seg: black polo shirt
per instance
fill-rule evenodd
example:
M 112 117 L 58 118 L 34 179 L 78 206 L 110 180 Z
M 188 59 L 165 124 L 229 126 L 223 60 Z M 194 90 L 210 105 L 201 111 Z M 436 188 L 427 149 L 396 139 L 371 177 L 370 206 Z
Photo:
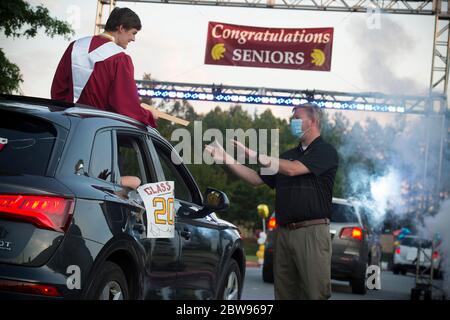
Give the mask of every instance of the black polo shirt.
M 319 136 L 304 150 L 300 146 L 283 153 L 279 158 L 289 160 L 297 160 L 302 163 L 309 169 L 310 173 L 296 176 L 288 176 L 278 173 L 274 175 L 260 175 L 261 179 L 270 187 L 276 189 L 276 194 L 275 209 L 277 221 L 281 226 L 289 223 L 322 218 L 331 218 L 331 211 L 332 195 L 335 177 L 338 166 L 338 157 L 336 149 L 330 144 L 326 142 Z

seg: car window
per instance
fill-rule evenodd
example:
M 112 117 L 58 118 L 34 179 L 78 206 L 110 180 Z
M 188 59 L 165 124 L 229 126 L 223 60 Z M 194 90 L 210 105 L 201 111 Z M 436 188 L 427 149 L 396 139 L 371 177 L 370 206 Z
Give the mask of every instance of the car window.
M 423 248 L 431 248 L 432 244 L 433 243 L 429 240 L 422 239 L 409 237 L 405 237 L 405 238 L 401 240 L 401 245 L 405 246 L 416 247 L 416 248 L 420 246 Z
M 133 176 L 138 178 L 141 180 L 141 184 L 147 183 L 147 172 L 148 166 L 145 160 L 143 149 L 144 141 L 136 135 L 117 132 L 117 149 L 118 153 L 117 157 L 118 163 L 119 177 L 128 176 Z
M 53 125 L 46 121 L 41 120 L 34 117 L 22 114 L 7 112 L 0 112 L 0 139 L 8 142 L 1 147 L 0 154 L 0 172 L 6 174 L 18 174 L 45 175 L 57 137 L 57 133 Z
M 90 163 L 89 172 L 90 176 L 101 179 L 111 182 L 112 180 L 112 146 L 111 131 L 103 131 L 96 134 L 91 155 L 91 159 Z
M 365 207 L 361 206 L 360 205 L 359 210 L 362 222 L 365 228 L 371 229 L 372 227 L 371 228 L 370 216 L 370 212 Z
M 331 222 L 342 223 L 358 223 L 358 219 L 356 215 L 356 213 L 353 207 L 353 206 L 346 205 L 334 203 L 332 203 L 332 211 Z
M 157 151 L 158 155 L 166 180 L 170 181 L 174 181 L 175 189 L 175 198 L 181 200 L 187 201 L 188 202 L 192 202 L 193 198 L 192 194 L 189 189 L 189 188 L 183 178 L 179 172 L 176 167 L 165 153 L 160 148 L 156 146 Z

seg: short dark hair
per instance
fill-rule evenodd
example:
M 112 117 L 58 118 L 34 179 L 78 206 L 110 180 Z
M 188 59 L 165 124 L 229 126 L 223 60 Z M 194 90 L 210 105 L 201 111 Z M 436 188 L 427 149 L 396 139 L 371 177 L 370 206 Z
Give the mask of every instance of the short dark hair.
M 323 112 L 321 108 L 316 104 L 314 103 L 308 102 L 294 107 L 293 110 L 294 113 L 296 109 L 302 108 L 306 110 L 309 117 L 309 118 L 317 121 L 319 130 L 321 129 L 321 124 L 323 116 Z
M 117 7 L 112 10 L 108 19 L 105 26 L 105 31 L 110 31 L 114 32 L 122 25 L 125 29 L 129 30 L 130 29 L 135 28 L 140 31 L 142 27 L 141 22 L 138 16 L 135 12 L 128 8 L 121 8 Z

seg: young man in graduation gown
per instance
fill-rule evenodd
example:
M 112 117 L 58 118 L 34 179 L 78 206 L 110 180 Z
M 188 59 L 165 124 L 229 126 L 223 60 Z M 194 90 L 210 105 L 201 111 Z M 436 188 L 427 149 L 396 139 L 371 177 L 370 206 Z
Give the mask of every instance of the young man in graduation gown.
M 105 26 L 105 32 L 96 36 L 85 37 L 71 43 L 65 52 L 56 70 L 51 89 L 51 99 L 84 104 L 96 107 L 103 110 L 119 113 L 140 121 L 152 127 L 157 127 L 154 115 L 141 107 L 134 76 L 134 68 L 131 58 L 124 52 L 129 42 L 134 41 L 137 33 L 141 28 L 140 18 L 130 8 L 120 8 L 116 7 L 111 13 Z

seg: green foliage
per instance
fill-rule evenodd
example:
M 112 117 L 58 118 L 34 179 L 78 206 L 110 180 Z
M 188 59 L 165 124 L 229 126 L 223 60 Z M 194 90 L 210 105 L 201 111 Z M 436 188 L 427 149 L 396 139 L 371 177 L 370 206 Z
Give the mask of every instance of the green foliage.
M 2 30 L 7 37 L 17 37 L 24 36 L 28 38 L 31 37 L 35 37 L 39 28 L 44 28 L 46 35 L 53 37 L 56 35 L 63 35 L 68 36 L 75 33 L 66 22 L 51 17 L 47 8 L 38 5 L 35 9 L 30 6 L 30 4 L 22 0 L 13 0 L 0 1 L 0 30 Z
M 396 133 L 402 132 L 403 128 L 401 123 L 393 126 L 381 127 L 374 119 L 369 119 L 364 127 L 357 123 L 351 125 L 349 120 L 341 113 L 334 113 L 333 117 L 325 116 L 322 122 L 322 137 L 338 150 L 340 163 L 336 176 L 333 195 L 337 197 L 345 198 L 369 194 L 370 184 L 354 175 L 355 171 L 360 170 L 365 173 L 365 177 L 381 175 L 386 169 L 386 163 L 395 151 L 385 141 L 390 141 Z M 256 188 L 251 186 L 237 178 L 223 165 L 189 164 L 188 167 L 199 185 L 201 191 L 205 191 L 208 186 L 224 191 L 230 199 L 230 208 L 224 213 L 219 214 L 224 218 L 232 222 L 245 221 L 250 223 L 257 228 L 261 228 L 261 220 L 257 214 L 257 205 L 263 203 L 268 204 L 271 213 L 274 209 L 275 191 L 264 185 Z M 188 119 L 191 123 L 187 128 L 192 138 L 190 143 L 194 144 L 194 121 L 202 121 L 202 131 L 209 129 L 217 129 L 225 136 L 226 129 L 275 129 L 279 129 L 279 149 L 281 153 L 298 145 L 298 141 L 291 135 L 288 121 L 276 118 L 269 109 L 260 114 L 250 115 L 242 106 L 236 105 L 226 111 L 217 106 L 204 115 L 198 115 L 188 101 L 177 101 L 170 104 L 163 101 L 158 107 L 173 115 Z M 158 129 L 163 136 L 175 146 L 182 141 L 174 141 L 171 137 L 174 130 L 181 127 L 161 119 Z M 257 166 L 250 166 L 256 170 Z M 204 140 L 203 144 L 210 143 Z M 153 102 L 146 99 L 147 103 Z
M 20 83 L 23 82 L 22 75 L 20 74 L 20 70 L 18 66 L 10 62 L 6 57 L 2 49 L 0 47 L 0 93 L 11 93 L 19 90 Z
M 68 23 L 51 17 L 47 8 L 40 6 L 33 8 L 26 2 L 22 0 L 4 0 L 0 2 L 0 32 L 4 33 L 6 37 L 12 37 L 14 38 L 23 36 L 27 38 L 35 37 L 40 28 L 44 28 L 46 35 L 53 37 L 56 35 L 62 35 L 67 38 L 74 33 Z M 23 82 L 19 67 L 8 60 L 0 48 L 0 93 L 12 93 L 19 90 L 20 83 Z

